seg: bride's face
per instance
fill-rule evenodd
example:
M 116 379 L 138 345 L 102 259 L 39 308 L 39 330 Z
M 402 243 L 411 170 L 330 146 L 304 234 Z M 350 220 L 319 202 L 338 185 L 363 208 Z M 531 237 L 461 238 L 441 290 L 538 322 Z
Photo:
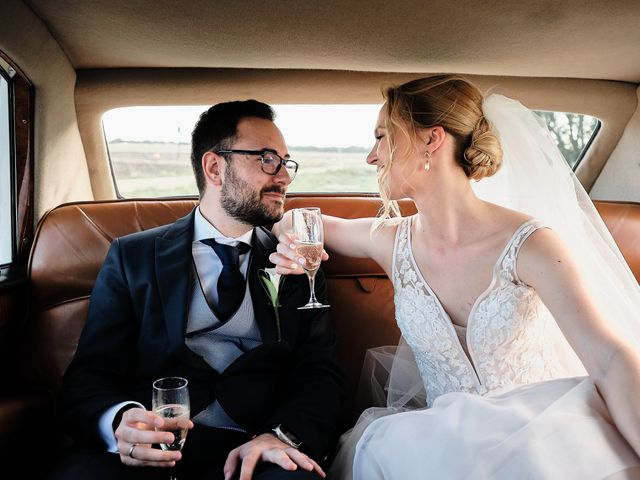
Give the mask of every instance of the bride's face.
M 374 131 L 375 143 L 366 160 L 368 164 L 376 166 L 378 175 L 382 182 L 382 187 L 386 189 L 391 200 L 401 199 L 410 196 L 411 189 L 409 180 L 414 169 L 412 166 L 415 162 L 415 149 L 403 131 L 394 132 L 394 155 L 391 157 L 391 146 L 389 136 L 385 124 L 384 107 L 380 110 Z

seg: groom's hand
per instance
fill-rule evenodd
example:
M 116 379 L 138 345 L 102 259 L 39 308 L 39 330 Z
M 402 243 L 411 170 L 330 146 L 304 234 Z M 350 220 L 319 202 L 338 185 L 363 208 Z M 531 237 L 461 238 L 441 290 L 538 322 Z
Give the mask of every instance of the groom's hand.
M 170 432 L 161 430 L 164 426 L 165 420 L 153 412 L 138 408 L 132 408 L 124 412 L 115 433 L 120 460 L 124 465 L 139 467 L 173 467 L 177 461 L 183 458 L 180 451 L 166 451 L 153 448 L 153 444 L 165 443 L 169 444 L 174 442 L 174 435 Z M 193 424 L 190 420 L 188 428 L 192 428 Z
M 275 464 L 288 471 L 294 471 L 299 467 L 308 471 L 315 471 L 323 478 L 327 475 L 316 462 L 305 454 L 296 449 L 289 446 L 282 442 L 273 435 L 265 433 L 238 447 L 230 452 L 225 463 L 223 471 L 225 480 L 230 480 L 237 470 L 240 463 L 240 473 L 239 480 L 251 480 L 255 469 L 258 462 L 267 462 Z
M 295 236 L 288 233 L 283 233 L 278 236 L 279 243 L 276 248 L 276 252 L 272 253 L 269 257 L 270 261 L 275 264 L 277 273 L 282 274 L 300 274 L 304 273 L 303 266 L 305 262 L 305 258 L 297 253 L 295 243 Z M 322 261 L 328 260 L 329 256 L 323 248 L 322 255 Z

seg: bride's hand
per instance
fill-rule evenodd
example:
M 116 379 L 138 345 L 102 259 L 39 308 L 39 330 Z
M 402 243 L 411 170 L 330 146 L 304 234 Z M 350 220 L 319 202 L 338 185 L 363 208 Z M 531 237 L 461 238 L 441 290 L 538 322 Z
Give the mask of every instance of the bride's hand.
M 281 233 L 278 237 L 279 242 L 277 246 L 276 251 L 269 256 L 269 260 L 276 265 L 276 273 L 283 274 L 300 274 L 304 273 L 302 266 L 305 262 L 305 258 L 298 254 L 294 243 L 295 237 L 289 233 Z M 322 257 L 323 262 L 330 257 L 323 248 Z
M 272 225 L 271 232 L 274 235 L 280 240 L 281 235 L 287 232 L 292 231 L 292 215 L 291 210 L 284 212 L 283 217 L 279 221 Z

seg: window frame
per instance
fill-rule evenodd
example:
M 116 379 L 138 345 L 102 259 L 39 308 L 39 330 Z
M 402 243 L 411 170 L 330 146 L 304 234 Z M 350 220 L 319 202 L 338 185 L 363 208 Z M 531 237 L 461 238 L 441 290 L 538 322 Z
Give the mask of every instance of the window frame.
M 10 155 L 12 254 L 11 263 L 0 265 L 0 285 L 5 286 L 26 278 L 27 265 L 34 234 L 34 181 L 33 136 L 34 114 L 34 86 L 22 71 L 4 52 L 0 51 L 2 76 L 8 83 L 10 118 L 9 117 Z
M 8 130 L 9 168 L 9 206 L 10 210 L 9 214 L 10 230 L 11 228 L 10 237 L 11 241 L 10 246 L 10 259 L 9 263 L 0 263 L 0 268 L 5 268 L 14 260 L 16 249 L 15 233 L 16 217 L 16 211 L 14 207 L 15 186 L 14 157 L 14 120 L 13 115 L 14 109 L 12 81 L 9 72 L 5 71 L 4 65 L 0 63 L 0 77 L 7 85 L 7 112 Z M 2 186 L 4 189 L 4 180 Z
M 572 170 L 576 172 L 582 161 L 591 147 L 602 127 L 602 121 L 598 117 L 594 117 L 597 121 L 595 128 L 588 141 L 584 146 L 582 150 L 577 158 Z

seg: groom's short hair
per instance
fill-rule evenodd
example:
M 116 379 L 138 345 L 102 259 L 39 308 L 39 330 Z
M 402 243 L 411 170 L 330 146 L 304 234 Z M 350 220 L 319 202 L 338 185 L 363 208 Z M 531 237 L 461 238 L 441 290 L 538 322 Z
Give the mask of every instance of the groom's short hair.
M 243 118 L 254 117 L 273 121 L 275 116 L 272 107 L 264 103 L 252 99 L 244 101 L 235 101 L 216 104 L 201 114 L 192 132 L 191 162 L 200 196 L 204 193 L 206 183 L 202 169 L 201 159 L 205 152 L 229 149 L 237 133 L 237 125 Z

